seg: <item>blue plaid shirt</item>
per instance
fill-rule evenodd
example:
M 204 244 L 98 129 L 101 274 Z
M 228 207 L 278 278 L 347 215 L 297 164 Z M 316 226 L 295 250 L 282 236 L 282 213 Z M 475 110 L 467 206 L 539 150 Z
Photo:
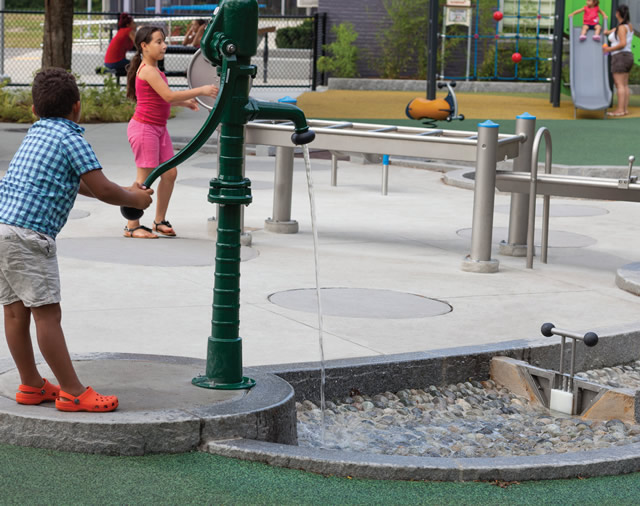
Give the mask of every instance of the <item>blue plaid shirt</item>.
M 11 225 L 33 230 L 55 238 L 66 222 L 73 206 L 80 186 L 80 176 L 101 167 L 90 145 L 83 137 L 84 129 L 72 121 L 62 118 L 43 118 L 32 125 L 18 150 L 10 163 L 7 173 L 0 181 L 0 222 Z

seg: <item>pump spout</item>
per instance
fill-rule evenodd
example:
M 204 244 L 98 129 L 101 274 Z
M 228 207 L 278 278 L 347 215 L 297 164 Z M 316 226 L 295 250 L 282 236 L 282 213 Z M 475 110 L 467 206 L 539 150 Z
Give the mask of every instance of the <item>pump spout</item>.
M 291 104 L 259 101 L 249 98 L 246 108 L 249 113 L 251 119 L 276 120 L 288 120 L 294 123 L 294 132 L 291 138 L 293 143 L 297 145 L 307 144 L 311 142 L 315 139 L 315 132 L 309 129 L 304 112 L 299 108 Z

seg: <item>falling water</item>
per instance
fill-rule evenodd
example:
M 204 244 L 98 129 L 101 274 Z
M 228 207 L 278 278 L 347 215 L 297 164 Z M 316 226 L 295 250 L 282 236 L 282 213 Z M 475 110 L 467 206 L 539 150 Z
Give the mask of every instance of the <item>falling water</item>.
M 314 188 L 311 169 L 309 150 L 307 145 L 302 145 L 306 171 L 311 218 L 314 252 L 315 275 L 319 338 L 320 359 L 321 371 L 320 402 L 321 416 L 321 443 L 324 447 L 325 441 L 325 366 L 323 336 L 323 314 L 321 300 L 321 293 L 319 279 L 318 233 L 317 228 Z

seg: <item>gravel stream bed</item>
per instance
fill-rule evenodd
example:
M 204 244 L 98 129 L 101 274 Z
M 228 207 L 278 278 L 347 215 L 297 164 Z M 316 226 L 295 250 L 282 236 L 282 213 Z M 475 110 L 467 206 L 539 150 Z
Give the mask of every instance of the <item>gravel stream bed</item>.
M 590 450 L 640 442 L 640 425 L 626 424 L 619 420 L 593 421 L 557 414 L 537 406 L 488 380 L 481 382 L 468 382 L 442 387 L 429 386 L 423 389 L 407 389 L 394 393 L 386 392 L 372 396 L 361 395 L 357 392 L 343 400 L 327 401 L 325 412 L 325 440 L 322 444 L 322 413 L 318 406 L 309 401 L 297 404 L 299 446 L 356 451 L 382 454 L 439 457 L 490 457 L 536 455 Z M 614 387 L 640 388 L 640 360 L 628 365 L 583 372 L 575 376 Z

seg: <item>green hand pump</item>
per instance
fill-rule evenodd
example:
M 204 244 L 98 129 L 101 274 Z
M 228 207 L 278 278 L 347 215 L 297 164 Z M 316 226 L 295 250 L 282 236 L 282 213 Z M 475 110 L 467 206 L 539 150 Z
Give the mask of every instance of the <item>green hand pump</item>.
M 258 11 L 258 0 L 221 0 L 201 41 L 201 51 L 206 60 L 217 68 L 221 85 L 215 104 L 206 121 L 198 133 L 179 153 L 153 170 L 143 184 L 148 188 L 163 173 L 188 159 L 206 142 L 220 123 L 219 150 L 219 177 L 211 179 L 208 201 L 219 205 L 211 336 L 209 337 L 205 375 L 194 378 L 191 382 L 196 386 L 215 389 L 248 389 L 255 385 L 255 381 L 242 375 L 242 341 L 239 335 L 239 323 L 241 206 L 250 204 L 252 200 L 250 180 L 242 175 L 244 159 L 244 133 L 246 122 L 256 119 L 288 120 L 294 123 L 293 143 L 297 145 L 312 142 L 316 135 L 308 126 L 303 112 L 291 104 L 263 102 L 249 98 L 250 79 L 256 76 L 257 67 L 251 64 L 251 57 L 257 53 Z M 130 208 L 121 208 L 126 219 L 138 219 L 143 211 Z

